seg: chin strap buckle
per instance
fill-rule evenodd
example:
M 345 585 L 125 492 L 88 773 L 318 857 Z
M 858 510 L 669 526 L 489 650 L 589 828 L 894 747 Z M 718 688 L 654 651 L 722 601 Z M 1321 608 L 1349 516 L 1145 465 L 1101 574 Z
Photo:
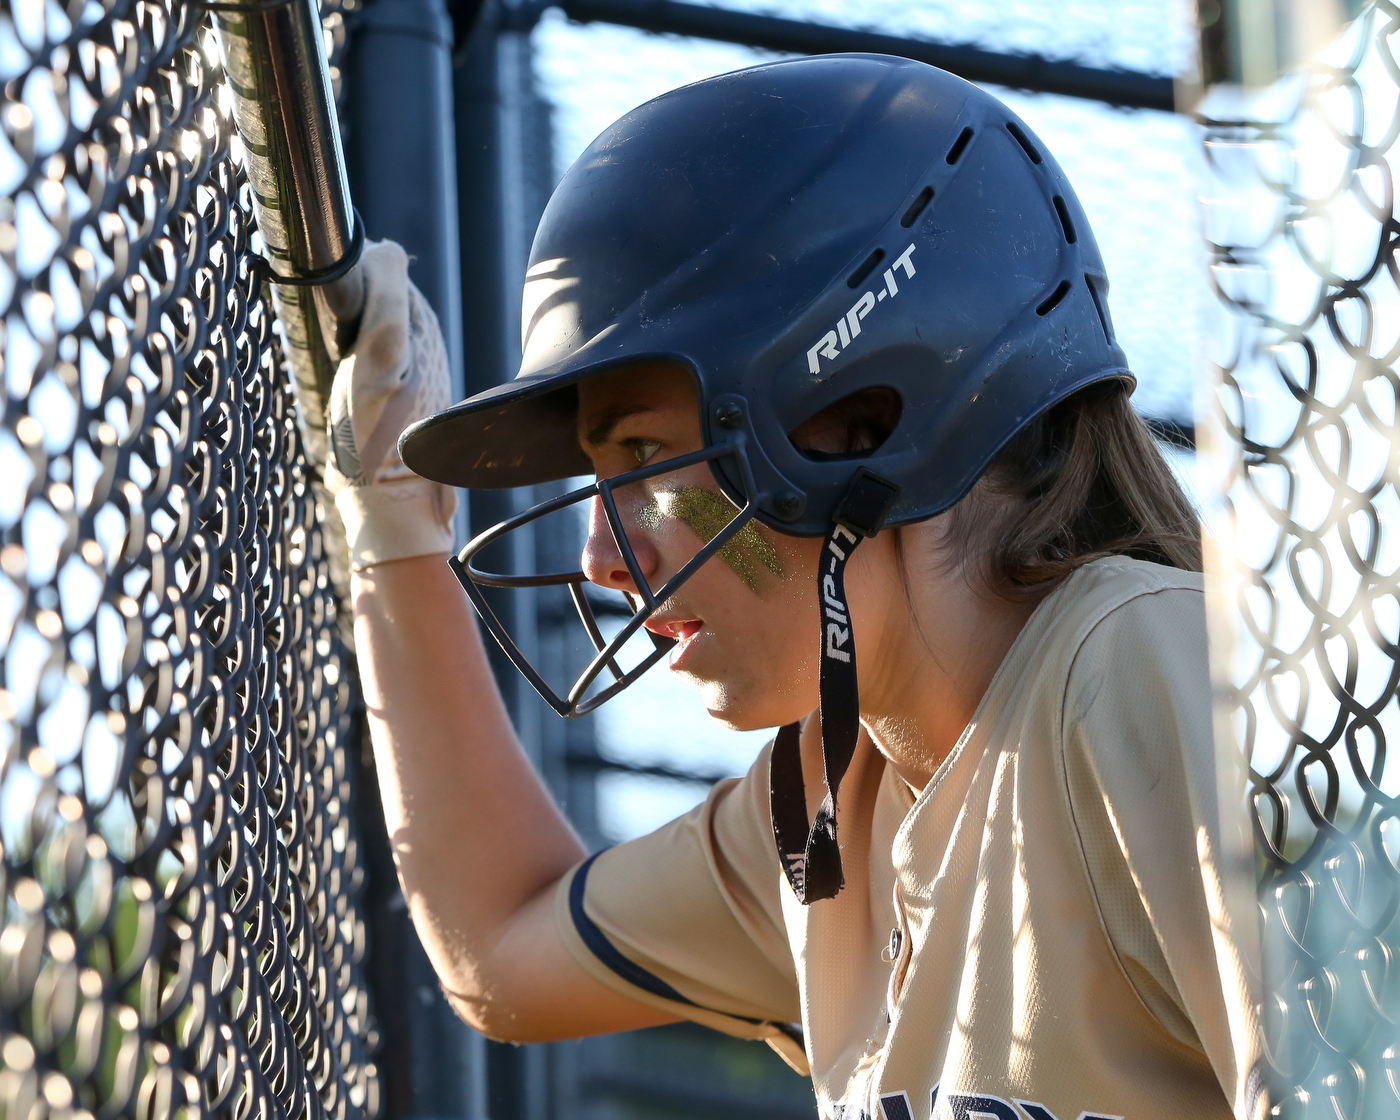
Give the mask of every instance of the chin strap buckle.
M 874 536 L 882 527 L 885 519 L 901 491 L 901 486 L 862 466 L 852 477 L 834 515 L 834 521 L 856 535 L 863 538 Z

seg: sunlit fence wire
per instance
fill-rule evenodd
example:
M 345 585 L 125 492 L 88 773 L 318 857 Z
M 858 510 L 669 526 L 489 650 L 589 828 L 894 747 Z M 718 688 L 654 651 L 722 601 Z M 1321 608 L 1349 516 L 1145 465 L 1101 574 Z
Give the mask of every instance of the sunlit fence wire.
M 1400 268 L 1394 186 L 1400 117 L 1400 7 L 1379 0 L 1311 67 L 1246 102 L 1237 119 L 1207 101 L 1205 218 L 1220 309 L 1215 336 L 1221 379 L 1203 435 L 1223 483 L 1213 511 L 1225 591 L 1215 620 L 1223 643 L 1230 737 L 1248 760 L 1264 942 L 1266 1071 L 1276 1116 L 1391 1119 L 1400 1113 L 1400 770 L 1396 693 L 1400 678 L 1400 375 Z
M 378 1112 L 373 1023 L 361 969 L 365 954 L 351 756 L 359 698 L 328 575 L 317 502 L 272 311 L 249 265 L 252 205 L 237 160 L 215 44 L 202 9 L 158 0 L 9 0 L 0 9 L 0 354 L 4 359 L 0 409 L 0 803 L 4 905 L 0 941 L 0 1113 L 6 1119 L 222 1116 L 357 1119 Z M 327 12 L 328 40 L 344 34 L 338 11 Z

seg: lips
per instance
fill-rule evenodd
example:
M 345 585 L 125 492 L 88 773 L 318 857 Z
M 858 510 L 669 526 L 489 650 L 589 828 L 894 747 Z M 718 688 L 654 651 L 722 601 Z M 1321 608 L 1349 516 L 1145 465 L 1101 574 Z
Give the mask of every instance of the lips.
M 683 642 L 691 638 L 703 628 L 703 621 L 696 619 L 658 619 L 654 617 L 644 623 L 645 628 L 659 635 Z
M 661 619 L 653 617 L 644 623 L 645 628 L 654 633 L 672 639 L 677 643 L 670 653 L 669 664 L 672 669 L 676 668 L 695 638 L 703 631 L 703 620 L 679 618 Z

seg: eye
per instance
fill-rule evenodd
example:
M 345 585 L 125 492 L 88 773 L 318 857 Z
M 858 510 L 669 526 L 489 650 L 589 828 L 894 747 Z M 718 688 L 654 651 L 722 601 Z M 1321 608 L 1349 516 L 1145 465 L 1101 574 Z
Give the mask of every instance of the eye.
M 660 441 L 640 439 L 629 441 L 632 453 L 639 465 L 645 465 L 660 447 Z

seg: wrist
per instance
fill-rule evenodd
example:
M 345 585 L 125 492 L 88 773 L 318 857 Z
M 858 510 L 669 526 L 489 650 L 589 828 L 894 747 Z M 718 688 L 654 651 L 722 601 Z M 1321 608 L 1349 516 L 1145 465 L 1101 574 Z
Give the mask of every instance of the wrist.
M 456 493 L 451 488 L 417 477 L 411 477 L 362 486 L 345 486 L 335 494 L 335 503 L 345 527 L 351 571 L 361 571 L 373 565 L 390 561 L 452 552 L 454 541 L 452 523 L 456 505 Z

